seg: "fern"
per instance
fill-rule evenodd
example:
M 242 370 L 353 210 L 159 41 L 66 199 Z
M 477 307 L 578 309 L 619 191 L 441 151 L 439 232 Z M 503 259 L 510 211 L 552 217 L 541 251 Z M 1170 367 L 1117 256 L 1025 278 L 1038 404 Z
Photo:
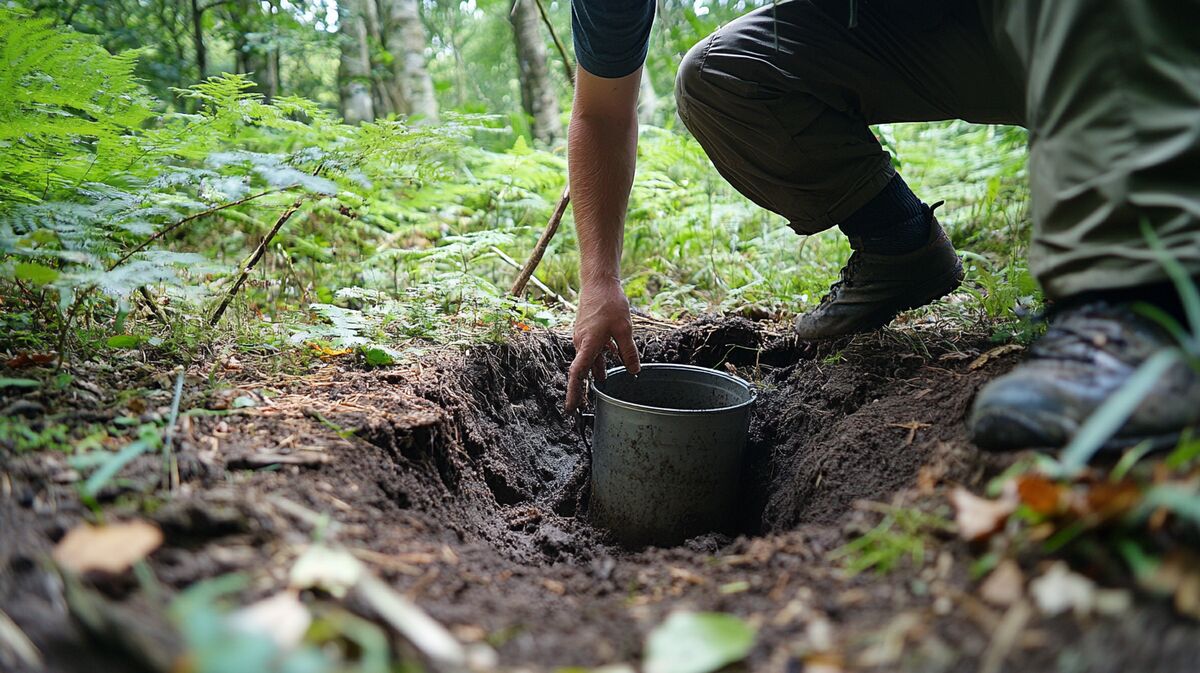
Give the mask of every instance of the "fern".
M 137 54 L 112 55 L 101 48 L 94 37 L 55 27 L 46 19 L 33 19 L 23 12 L 0 7 L 0 203 L 16 201 L 32 202 L 59 196 L 63 190 L 86 180 L 105 181 L 128 166 L 132 158 L 142 153 L 136 131 L 153 116 L 151 100 L 132 76 Z

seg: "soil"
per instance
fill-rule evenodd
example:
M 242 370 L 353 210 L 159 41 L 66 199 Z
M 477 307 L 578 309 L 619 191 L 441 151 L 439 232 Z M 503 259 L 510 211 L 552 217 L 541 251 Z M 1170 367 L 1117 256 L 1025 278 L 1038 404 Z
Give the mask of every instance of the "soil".
M 219 407 L 234 394 L 252 397 L 257 406 L 211 415 L 184 415 L 177 441 L 179 488 L 150 507 L 129 494 L 152 491 L 162 467 L 158 455 L 139 458 L 99 498 L 109 520 L 145 515 L 162 526 L 166 543 L 149 557 L 149 567 L 168 595 L 204 579 L 241 571 L 255 578 L 241 602 L 271 594 L 285 584 L 290 563 L 312 538 L 311 524 L 296 516 L 297 506 L 331 517 L 329 532 L 463 641 L 487 641 L 505 668 L 535 670 L 639 661 L 645 634 L 675 609 L 717 610 L 741 615 L 758 628 L 757 643 L 744 665 L 748 670 L 803 671 L 822 655 L 856 671 L 1194 671 L 1200 658 L 1200 628 L 1143 597 L 1121 618 L 1030 617 L 1007 642 L 997 635 L 1014 616 L 981 600 L 969 566 L 982 552 L 945 533 L 925 539 L 925 563 L 902 562 L 889 573 L 850 575 L 832 552 L 878 522 L 880 502 L 950 517 L 945 491 L 956 483 L 978 489 L 1013 459 L 980 453 L 967 440 L 964 420 L 977 387 L 1018 361 L 1019 352 L 977 360 L 995 346 L 985 337 L 927 324 L 820 344 L 803 344 L 746 319 L 710 317 L 681 326 L 641 329 L 643 361 L 690 363 L 735 372 L 758 386 L 743 482 L 740 536 L 703 535 L 675 548 L 621 549 L 587 522 L 587 447 L 576 421 L 561 410 L 571 340 L 555 332 L 525 333 L 505 344 L 436 350 L 417 363 L 372 371 L 333 361 L 302 377 L 259 375 L 243 361 L 217 365 L 235 392 L 210 389 L 211 370 L 189 371 L 184 409 Z M 92 581 L 111 603 L 121 637 L 101 639 L 70 616 L 62 582 L 46 562 L 53 544 L 88 514 L 60 454 L 5 454 L 0 483 L 0 605 L 38 645 L 53 671 L 123 671 L 156 666 L 152 652 L 179 647 L 143 606 L 148 599 L 131 578 Z M 104 393 L 34 401 L 77 423 L 112 417 L 127 400 L 116 389 L 138 389 L 154 409 L 169 401 L 169 377 L 145 367 L 121 372 Z

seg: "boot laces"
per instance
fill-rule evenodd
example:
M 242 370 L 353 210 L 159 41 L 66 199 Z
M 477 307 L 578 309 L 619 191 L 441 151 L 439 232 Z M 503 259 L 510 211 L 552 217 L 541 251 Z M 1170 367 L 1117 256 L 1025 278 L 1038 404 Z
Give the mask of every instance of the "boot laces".
M 854 251 L 843 268 L 839 271 L 839 279 L 831 285 L 826 295 L 824 295 L 818 305 L 824 305 L 836 301 L 843 288 L 853 287 L 855 283 L 854 278 L 862 262 L 862 257 L 859 251 Z

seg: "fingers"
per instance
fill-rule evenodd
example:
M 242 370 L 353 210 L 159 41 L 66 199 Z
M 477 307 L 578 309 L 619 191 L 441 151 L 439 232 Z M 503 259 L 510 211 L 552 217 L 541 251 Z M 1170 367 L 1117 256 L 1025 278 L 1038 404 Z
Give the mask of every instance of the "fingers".
M 567 392 L 565 407 L 568 413 L 574 412 L 580 405 L 584 395 L 587 373 L 596 358 L 593 349 L 581 346 L 577 351 L 576 355 L 569 368 Z
M 602 355 L 598 355 L 593 361 L 591 369 L 594 381 L 597 383 L 603 382 L 606 378 L 606 364 Z
M 630 328 L 619 333 L 616 338 L 616 342 L 620 358 L 629 373 L 636 375 L 640 372 L 640 357 L 632 337 L 632 329 Z

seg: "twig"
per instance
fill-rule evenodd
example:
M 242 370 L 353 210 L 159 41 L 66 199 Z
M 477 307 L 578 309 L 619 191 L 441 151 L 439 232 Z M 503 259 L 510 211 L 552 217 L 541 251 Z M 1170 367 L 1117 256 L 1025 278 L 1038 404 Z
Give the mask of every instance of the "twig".
M 111 271 L 128 260 L 134 255 L 143 250 L 150 244 L 187 223 L 222 210 L 237 206 L 258 198 L 294 188 L 295 184 L 291 186 L 273 189 L 249 196 L 236 201 L 220 205 L 185 217 L 180 220 L 169 225 L 153 235 L 127 253 L 111 265 L 108 270 Z
M 303 203 L 306 197 L 302 196 L 294 201 L 291 206 L 281 214 L 271 229 L 263 239 L 243 268 L 238 278 L 214 313 L 210 320 L 210 326 L 215 327 L 253 268 L 264 255 L 273 238 L 281 228 L 300 207 Z
M 17 659 L 32 670 L 41 670 L 43 666 L 43 660 L 40 652 L 30 639 L 10 617 L 0 610 L 0 644 L 4 645 L 3 650 L 15 654 Z
M 571 311 L 576 311 L 577 307 L 569 301 L 546 285 L 535 276 L 531 275 L 529 279 L 533 284 L 545 293 L 553 297 L 566 308 Z M 497 254 L 502 260 L 517 269 L 521 270 L 521 265 L 514 259 L 495 246 L 491 246 L 491 250 Z
M 159 306 L 145 286 L 138 287 L 138 292 L 146 303 L 153 315 L 164 325 L 169 325 L 169 319 Z
M 89 286 L 75 298 L 65 318 L 62 330 L 59 335 L 57 348 L 58 354 L 58 362 L 55 369 L 55 375 L 61 372 L 64 366 L 66 358 L 65 350 L 67 338 L 76 314 L 81 305 L 95 288 L 95 286 Z
M 542 233 L 534 249 L 520 271 L 510 290 L 510 294 L 518 297 L 522 295 L 535 270 L 540 263 L 545 253 L 549 243 L 557 231 L 570 200 L 570 194 L 569 185 L 565 185 L 557 206 L 546 227 Z
M 564 45 L 552 23 L 542 1 L 543 0 L 534 0 L 542 20 L 547 29 L 558 52 L 561 58 L 567 79 L 573 88 L 575 84 L 575 77 L 574 68 L 568 56 Z

